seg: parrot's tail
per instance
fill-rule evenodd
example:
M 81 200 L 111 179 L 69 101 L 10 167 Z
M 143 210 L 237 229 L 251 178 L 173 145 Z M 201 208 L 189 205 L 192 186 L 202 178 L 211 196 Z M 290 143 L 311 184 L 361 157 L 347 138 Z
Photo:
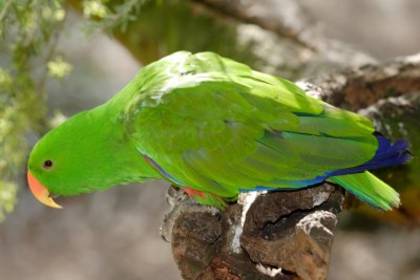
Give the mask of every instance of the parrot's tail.
M 374 157 L 369 161 L 361 165 L 355 167 L 336 170 L 328 173 L 329 176 L 335 176 L 362 172 L 366 170 L 371 170 L 383 168 L 388 167 L 397 166 L 405 163 L 411 159 L 411 155 L 408 149 L 408 145 L 407 141 L 401 139 L 392 144 L 388 139 L 387 139 L 379 133 L 375 133 L 378 143 L 378 148 Z
M 380 208 L 384 210 L 390 210 L 394 207 L 398 207 L 400 204 L 400 200 L 399 195 L 394 189 L 371 173 L 367 171 L 361 173 L 352 174 L 329 177 L 327 181 L 338 184 L 345 188 L 348 191 L 352 193 L 362 200 L 368 203 L 372 206 Z

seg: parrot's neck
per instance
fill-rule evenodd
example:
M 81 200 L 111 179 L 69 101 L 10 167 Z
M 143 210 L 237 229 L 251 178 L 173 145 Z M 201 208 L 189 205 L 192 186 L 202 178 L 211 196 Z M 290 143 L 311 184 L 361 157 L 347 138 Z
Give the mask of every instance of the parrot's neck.
M 127 135 L 126 132 L 115 114 L 115 110 L 111 110 L 105 106 L 100 106 L 87 113 L 92 114 L 93 121 L 103 125 L 103 133 L 99 135 L 100 139 L 97 139 L 97 143 L 104 146 L 102 150 L 106 151 L 110 154 L 105 158 L 103 163 L 104 169 L 104 177 L 100 184 L 98 184 L 98 188 L 105 189 L 117 185 L 131 183 L 142 182 L 155 179 L 161 179 L 162 177 L 140 152 L 136 150 L 135 145 Z

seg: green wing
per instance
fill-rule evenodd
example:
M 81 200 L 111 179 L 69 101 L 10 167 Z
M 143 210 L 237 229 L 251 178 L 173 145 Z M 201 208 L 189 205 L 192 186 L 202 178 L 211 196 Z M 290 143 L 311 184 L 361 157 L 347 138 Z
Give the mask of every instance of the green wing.
M 297 188 L 309 185 L 318 177 L 329 171 L 357 166 L 371 159 L 377 149 L 377 141 L 372 134 L 373 126 L 369 120 L 353 113 L 338 109 L 309 96 L 291 82 L 251 70 L 247 66 L 211 53 L 201 53 L 193 55 L 187 52 L 179 52 L 144 68 L 132 83 L 128 105 L 124 108 L 127 130 L 140 152 L 153 160 L 171 180 L 178 184 L 226 198 L 234 197 L 241 191 L 254 189 L 258 187 L 279 188 Z

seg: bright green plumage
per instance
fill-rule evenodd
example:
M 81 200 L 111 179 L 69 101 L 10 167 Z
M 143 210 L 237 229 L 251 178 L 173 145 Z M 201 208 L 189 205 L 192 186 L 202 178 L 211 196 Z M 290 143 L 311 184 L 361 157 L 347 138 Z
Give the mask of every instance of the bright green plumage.
M 371 121 L 359 115 L 333 107 L 308 95 L 291 82 L 252 70 L 247 66 L 208 52 L 193 55 L 187 52 L 178 52 L 145 67 L 121 92 L 104 105 L 69 120 L 63 125 L 46 135 L 34 149 L 29 162 L 29 168 L 35 175 L 52 193 L 68 195 L 109 187 L 115 184 L 163 177 L 182 187 L 189 187 L 207 193 L 197 199 L 202 203 L 221 206 L 224 199 L 234 199 L 240 191 L 249 191 L 257 188 L 280 189 L 301 188 L 325 180 L 329 172 L 356 167 L 364 164 L 373 158 L 378 149 L 378 142 Z M 350 175 L 332 176 L 327 180 L 337 183 L 374 206 L 386 209 L 399 204 L 398 193 L 368 172 Z M 48 158 L 77 161 L 60 171 L 43 171 L 39 166 Z M 61 147 L 65 138 L 67 157 L 62 156 L 56 147 Z M 87 166 L 78 154 L 88 155 L 91 166 Z M 88 178 L 90 172 L 98 175 L 87 183 L 79 178 Z M 78 146 L 76 138 L 95 145 Z M 93 125 L 98 131 L 83 128 Z M 72 185 L 65 182 L 73 175 Z

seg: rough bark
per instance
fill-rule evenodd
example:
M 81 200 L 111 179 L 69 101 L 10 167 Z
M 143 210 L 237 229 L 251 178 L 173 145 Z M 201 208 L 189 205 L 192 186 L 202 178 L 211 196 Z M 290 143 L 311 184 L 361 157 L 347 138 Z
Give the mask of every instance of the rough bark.
M 371 63 L 355 68 L 349 68 L 341 72 L 313 78 L 308 80 L 310 83 L 315 84 L 322 89 L 321 98 L 331 104 L 349 109 L 354 111 L 362 109 L 372 105 L 384 98 L 395 97 L 408 93 L 420 91 L 420 54 L 399 58 L 383 63 Z
M 182 191 L 177 191 L 172 187 L 169 192 L 169 201 L 173 207 L 166 217 L 162 230 L 164 238 L 171 241 L 173 254 L 184 279 L 326 279 L 334 229 L 337 223 L 337 215 L 341 210 L 343 198 L 343 190 L 328 184 L 299 191 L 267 193 L 251 193 L 241 195 L 237 204 L 231 204 L 222 212 L 212 208 L 197 205 L 187 198 Z

